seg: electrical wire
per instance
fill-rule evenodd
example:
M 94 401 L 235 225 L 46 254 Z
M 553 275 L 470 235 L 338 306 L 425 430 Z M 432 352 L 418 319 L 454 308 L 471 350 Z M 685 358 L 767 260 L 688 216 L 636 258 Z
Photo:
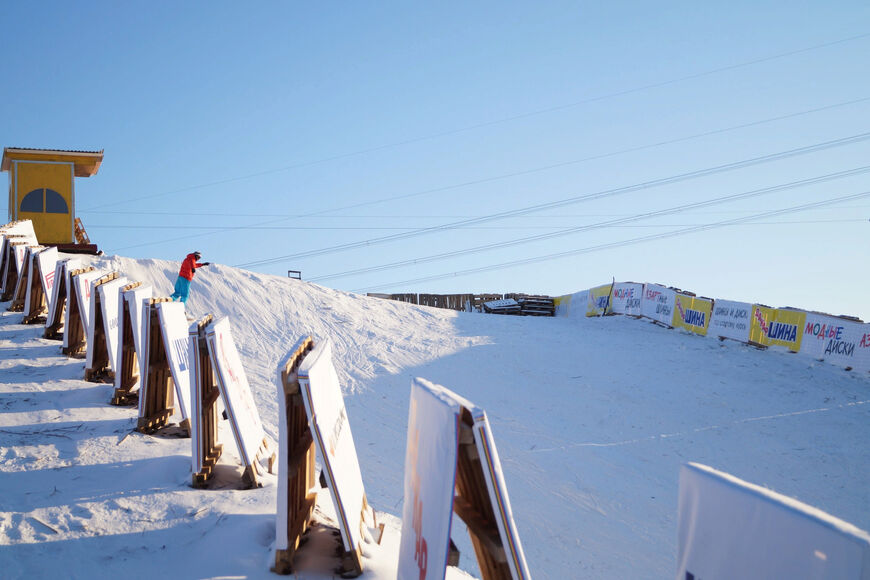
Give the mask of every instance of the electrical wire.
M 490 250 L 501 249 L 593 230 L 623 225 L 633 222 L 671 215 L 706 207 L 759 197 L 768 194 L 826 182 L 862 174 L 870 172 L 870 165 L 853 169 L 754 190 L 676 206 L 670 208 L 646 212 L 629 217 L 616 219 L 564 229 L 554 232 L 535 235 L 508 241 L 500 242 L 423 257 L 341 272 L 312 278 L 311 282 L 317 282 L 361 274 L 382 271 L 406 266 L 432 262 Z M 661 223 L 658 227 L 664 227 Z
M 870 37 L 869 32 L 815 45 L 708 70 L 667 80 L 587 98 L 564 104 L 536 110 L 451 130 L 330 156 L 306 162 L 301 162 L 277 168 L 224 179 L 120 201 L 101 205 L 103 207 L 115 206 L 235 182 L 325 163 L 444 137 L 471 131 L 513 121 L 573 108 L 582 105 L 663 87 L 720 73 L 784 58 Z
M 492 214 L 485 216 L 415 230 L 411 232 L 400 233 L 313 250 L 242 263 L 234 266 L 242 268 L 249 268 L 273 264 L 285 261 L 324 255 L 389 242 L 406 239 L 426 234 L 451 230 L 463 226 L 483 223 L 588 201 L 596 200 L 703 177 L 807 154 L 864 141 L 870 138 L 870 131 L 851 136 L 721 165 L 635 184 L 572 197 L 565 199 Z
M 358 293 L 389 287 L 425 282 L 520 266 L 532 263 L 537 263 L 577 255 L 595 252 L 670 238 L 742 223 L 742 222 L 810 210 L 846 201 L 861 199 L 870 196 L 870 190 L 859 193 L 793 207 L 759 213 L 752 216 L 743 217 L 646 236 L 615 242 L 523 259 L 519 259 L 493 265 L 468 269 L 455 272 L 389 283 L 353 290 Z

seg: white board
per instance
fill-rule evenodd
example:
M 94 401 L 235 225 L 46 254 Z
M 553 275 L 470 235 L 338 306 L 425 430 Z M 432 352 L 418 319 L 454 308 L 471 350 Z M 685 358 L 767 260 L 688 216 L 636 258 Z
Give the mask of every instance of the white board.
M 22 265 L 19 269 L 16 284 L 13 295 L 13 301 L 23 290 L 25 293 L 25 297 L 27 291 L 30 286 L 30 279 L 33 260 L 31 256 L 33 252 L 40 248 L 36 246 L 16 246 L 16 252 L 23 247 Z
M 52 288 L 51 297 L 49 304 L 49 311 L 45 325 L 49 325 L 58 315 L 56 309 L 60 307 L 61 303 L 66 304 L 70 291 L 67 272 L 73 270 L 82 268 L 78 259 L 63 259 L 57 261 L 55 268 L 55 273 L 54 277 L 55 283 Z M 60 294 L 61 288 L 63 288 L 64 294 Z M 59 283 L 63 279 L 63 284 Z
M 68 301 L 74 293 L 78 303 L 84 335 L 89 337 L 89 330 L 90 324 L 89 311 L 90 297 L 92 289 L 92 282 L 103 276 L 105 272 L 97 270 L 82 273 L 75 276 L 70 276 L 71 270 L 68 269 L 66 285 L 68 293 Z M 70 310 L 68 306 L 65 311 L 64 320 L 64 325 L 65 329 L 63 337 L 63 348 L 69 348 Z
M 188 357 L 188 324 L 185 314 L 185 307 L 183 303 L 177 302 L 161 302 L 156 305 L 166 354 L 175 386 L 176 398 L 183 419 L 189 419 L 190 399 L 190 373 Z
M 95 286 L 92 281 L 91 286 L 90 298 L 87 309 L 88 311 L 87 340 L 88 347 L 86 354 L 86 369 L 93 368 L 97 328 L 97 297 L 99 297 L 101 302 L 105 296 L 100 291 L 101 286 Z M 107 346 L 110 360 L 110 366 L 114 371 L 115 367 L 111 360 L 115 356 L 114 349 L 114 343 L 107 342 Z M 116 328 L 117 328 L 117 303 L 112 311 L 112 317 Z M 106 332 L 105 319 L 105 309 L 100 306 L 100 313 L 103 318 L 103 331 Z M 121 280 L 123 286 L 127 282 L 125 277 L 121 276 L 110 282 L 104 284 L 110 284 L 116 280 Z M 113 294 L 116 294 L 119 287 L 115 286 Z
M 643 291 L 643 284 L 628 282 L 614 284 L 611 292 L 610 305 L 610 311 L 619 314 L 638 316 L 642 315 L 641 302 Z
M 820 313 L 807 312 L 799 353 L 840 366 L 860 371 L 870 370 L 870 325 Z
M 208 325 L 206 335 L 210 360 L 216 376 L 219 388 L 242 460 L 245 465 L 254 465 L 265 434 L 250 386 L 232 335 L 229 319 L 225 317 Z
M 191 367 L 190 386 L 190 398 L 192 406 L 190 420 L 190 430 L 192 450 L 191 459 L 192 473 L 196 474 L 203 471 L 205 459 L 202 452 L 204 435 L 202 420 L 202 397 L 198 390 L 199 379 L 204 371 L 201 367 L 199 353 L 199 326 L 195 323 L 189 326 L 188 333 L 188 358 Z
M 751 324 L 752 304 L 748 303 L 716 299 L 715 301 L 708 331 L 708 335 L 732 339 L 745 343 L 749 341 L 750 328 Z
M 141 361 L 145 360 L 142 350 L 144 326 L 142 322 L 143 316 L 143 306 L 152 296 L 152 287 L 148 285 L 141 285 L 133 289 L 123 292 L 123 287 L 119 288 L 118 309 L 118 333 L 119 339 L 116 347 L 115 360 L 121 361 L 122 353 L 122 341 L 125 330 L 123 315 L 123 308 L 126 303 L 129 312 L 131 329 L 134 340 L 134 346 L 137 362 L 140 366 L 139 381 L 141 386 L 142 376 Z M 122 373 L 116 372 L 114 388 L 121 389 Z
M 452 520 L 459 432 L 459 419 L 462 406 L 468 403 L 443 387 L 420 378 L 412 380 L 405 462 L 403 520 L 399 553 L 398 578 L 402 580 L 440 580 L 445 578 Z
M 343 543 L 346 551 L 355 551 L 361 544 L 361 529 L 364 523 L 362 514 L 365 494 L 357 455 L 337 375 L 332 363 L 331 345 L 329 339 L 320 341 L 305 357 L 299 367 L 298 378 L 310 427 L 320 455 L 323 469 L 339 520 Z
M 37 255 L 38 265 L 38 271 L 41 277 L 41 282 L 46 301 L 46 305 L 50 310 L 54 294 L 54 287 L 56 276 L 56 266 L 58 258 L 58 251 L 56 247 L 52 247 L 44 250 Z
M 491 428 L 485 413 L 482 409 L 475 407 L 469 409 L 474 420 L 473 428 L 479 456 L 481 460 L 491 506 L 497 522 L 500 538 L 505 550 L 507 561 L 514 579 L 527 579 L 531 578 L 514 520 L 501 465 Z
M 119 352 L 121 345 L 119 313 L 119 306 L 120 290 L 129 283 L 127 278 L 122 276 L 97 287 L 100 298 L 104 328 L 111 367 L 114 371 L 119 371 Z
M 642 316 L 646 317 L 669 326 L 672 325 L 676 291 L 657 284 L 645 284 L 642 299 L 641 306 Z
M 25 318 L 34 314 L 31 310 L 31 304 L 33 297 L 33 280 L 37 277 L 41 278 L 41 274 L 39 270 L 38 254 L 46 248 L 40 247 L 31 247 L 27 253 L 25 259 L 29 261 L 28 266 L 25 270 L 27 278 L 23 280 L 19 279 L 19 284 L 25 284 L 24 290 L 25 292 L 25 299 L 23 307 L 23 313 Z
M 678 565 L 676 579 L 693 578 L 700 580 L 728 580 L 748 578 L 835 580 L 870 580 L 870 535 L 854 526 L 798 501 L 699 464 L 691 463 L 683 466 L 680 475 L 678 514 Z

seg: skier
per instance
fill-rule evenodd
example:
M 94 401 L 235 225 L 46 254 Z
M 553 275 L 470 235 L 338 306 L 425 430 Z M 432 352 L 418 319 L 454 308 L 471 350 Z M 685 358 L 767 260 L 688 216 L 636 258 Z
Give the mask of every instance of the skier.
M 189 295 L 190 285 L 197 268 L 210 265 L 210 262 L 205 262 L 199 263 L 198 261 L 201 257 L 200 251 L 198 251 L 188 254 L 182 263 L 174 288 L 174 292 L 170 297 L 175 301 L 179 301 L 186 304 Z

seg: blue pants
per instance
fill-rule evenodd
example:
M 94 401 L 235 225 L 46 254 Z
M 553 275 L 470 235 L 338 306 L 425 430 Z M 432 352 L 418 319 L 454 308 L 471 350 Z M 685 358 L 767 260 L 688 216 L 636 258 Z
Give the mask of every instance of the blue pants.
M 174 292 L 170 297 L 175 301 L 179 301 L 186 304 L 187 298 L 188 300 L 191 281 L 179 275 L 175 283 Z

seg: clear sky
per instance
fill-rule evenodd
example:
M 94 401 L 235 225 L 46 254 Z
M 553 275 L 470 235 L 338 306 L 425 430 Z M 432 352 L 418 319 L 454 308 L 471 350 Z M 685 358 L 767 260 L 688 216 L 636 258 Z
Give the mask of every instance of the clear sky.
M 870 5 L 866 2 L 501 2 L 131 3 L 8 2 L 2 6 L 1 146 L 106 150 L 99 174 L 76 182 L 77 209 L 92 241 L 109 254 L 179 260 L 196 249 L 208 260 L 278 274 L 301 269 L 303 278 L 342 290 L 388 292 L 523 292 L 559 295 L 616 280 L 664 283 L 708 296 L 870 317 L 868 255 L 870 196 L 796 212 L 790 209 L 870 191 L 870 96 Z M 744 198 L 695 208 L 688 205 L 746 193 Z

